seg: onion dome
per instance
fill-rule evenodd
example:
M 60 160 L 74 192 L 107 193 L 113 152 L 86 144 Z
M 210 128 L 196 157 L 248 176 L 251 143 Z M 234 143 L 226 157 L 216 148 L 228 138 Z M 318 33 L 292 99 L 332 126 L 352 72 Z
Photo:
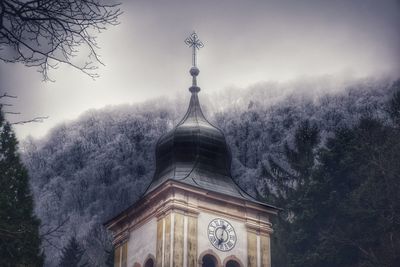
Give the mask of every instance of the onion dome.
M 230 168 L 231 156 L 222 131 L 207 121 L 201 109 L 198 96 L 200 89 L 196 84 L 190 87 L 191 96 L 189 106 L 185 115 L 175 128 L 160 138 L 157 144 L 156 151 L 156 171 L 154 179 L 161 179 L 165 176 L 180 180 L 185 178 L 193 172 L 200 173 L 215 173 L 219 175 L 230 177 Z M 197 68 L 193 67 L 190 71 L 193 77 L 197 76 L 199 72 Z
M 244 198 L 249 198 L 234 182 L 231 177 L 231 154 L 223 133 L 221 130 L 211 124 L 205 117 L 201 109 L 198 96 L 200 89 L 197 85 L 196 77 L 198 76 L 200 70 L 196 67 L 192 67 L 190 73 L 193 79 L 193 83 L 189 90 L 191 94 L 190 102 L 187 112 L 177 126 L 160 138 L 156 147 L 156 170 L 152 182 L 146 192 L 152 191 L 164 182 L 168 180 L 175 180 L 208 190 Z

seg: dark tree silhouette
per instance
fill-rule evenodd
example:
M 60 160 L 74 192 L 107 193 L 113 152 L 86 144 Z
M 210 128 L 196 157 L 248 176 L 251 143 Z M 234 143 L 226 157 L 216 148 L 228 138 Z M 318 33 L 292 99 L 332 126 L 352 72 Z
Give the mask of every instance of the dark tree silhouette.
M 83 267 L 89 265 L 85 262 L 83 258 L 85 251 L 85 250 L 81 248 L 81 247 L 77 241 L 74 237 L 72 237 L 65 248 L 62 251 L 62 255 L 59 266 L 62 267 Z
M 43 257 L 40 248 L 41 241 L 39 235 L 39 226 L 40 222 L 33 214 L 33 199 L 30 190 L 27 171 L 21 162 L 17 149 L 17 141 L 9 123 L 5 121 L 0 104 L 0 266 L 41 266 L 43 262 Z
M 338 266 L 349 267 L 398 266 L 400 251 L 399 227 L 400 201 L 399 193 L 400 187 L 399 173 L 400 147 L 399 143 L 400 131 L 396 124 L 378 118 L 362 117 L 354 126 L 337 128 L 332 136 L 328 138 L 320 145 L 318 128 L 307 122 L 301 123 L 294 136 L 294 147 L 284 146 L 286 159 L 294 175 L 287 171 L 274 161 L 270 159 L 263 173 L 269 180 L 274 190 L 265 190 L 269 192 L 274 192 L 277 197 L 272 199 L 276 205 L 286 208 L 274 222 L 275 233 L 272 239 L 273 266 L 310 267 L 333 267 Z M 398 90 L 384 109 L 388 111 L 396 123 L 399 107 L 399 95 Z M 294 187 L 284 181 L 293 181 Z
M 101 64 L 97 52 L 97 46 L 95 33 L 105 30 L 107 26 L 118 24 L 117 19 L 121 12 L 116 3 L 110 3 L 106 0 L 77 0 L 73 1 L 65 0 L 0 0 L 0 59 L 6 62 L 20 62 L 28 66 L 37 66 L 45 79 L 49 79 L 48 72 L 49 68 L 55 68 L 58 63 L 67 64 L 94 78 L 98 76 L 94 71 L 98 68 L 96 62 Z M 87 52 L 87 61 L 83 63 L 76 62 L 72 59 L 79 52 L 78 47 Z
M 396 89 L 395 93 L 394 93 L 392 98 L 389 103 L 389 106 L 388 111 L 394 123 L 400 126 L 400 81 L 397 81 L 394 85 Z

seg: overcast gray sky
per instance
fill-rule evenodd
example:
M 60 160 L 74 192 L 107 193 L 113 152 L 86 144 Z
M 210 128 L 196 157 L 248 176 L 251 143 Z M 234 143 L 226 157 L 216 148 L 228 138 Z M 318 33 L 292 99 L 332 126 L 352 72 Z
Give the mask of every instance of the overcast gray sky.
M 305 76 L 334 75 L 346 75 L 358 77 L 389 75 L 397 77 L 400 72 L 400 4 L 398 0 L 267 0 L 200 0 L 170 0 L 166 1 L 142 0 L 125 1 L 121 7 L 124 12 L 119 26 L 113 27 L 99 35 L 100 55 L 106 66 L 99 66 L 100 78 L 94 80 L 65 65 L 49 73 L 57 82 L 43 82 L 36 69 L 17 64 L 0 64 L 0 90 L 19 96 L 12 110 L 22 112 L 20 116 L 8 116 L 9 120 L 20 120 L 38 115 L 50 115 L 49 119 L 42 123 L 36 123 L 15 127 L 18 137 L 23 138 L 30 134 L 35 137 L 41 137 L 52 127 L 58 123 L 76 118 L 87 109 L 119 104 L 140 102 L 150 98 L 166 95 L 186 94 L 191 81 L 188 73 L 191 63 L 191 50 L 184 45 L 184 39 L 195 29 L 205 46 L 200 52 L 198 63 L 200 70 L 199 83 L 204 92 L 212 92 L 232 86 L 244 87 L 264 81 L 274 81 L 283 82 Z

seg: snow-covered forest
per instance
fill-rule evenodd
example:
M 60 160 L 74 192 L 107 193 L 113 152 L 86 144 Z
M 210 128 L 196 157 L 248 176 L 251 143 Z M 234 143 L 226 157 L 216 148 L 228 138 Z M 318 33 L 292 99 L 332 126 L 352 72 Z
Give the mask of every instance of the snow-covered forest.
M 47 136 L 39 140 L 28 138 L 20 145 L 25 163 L 30 175 L 34 196 L 36 213 L 42 222 L 41 231 L 44 235 L 43 246 L 45 250 L 47 266 L 56 266 L 69 241 L 73 236 L 84 250 L 86 259 L 92 266 L 106 266 L 112 256 L 110 239 L 101 224 L 137 200 L 150 182 L 154 168 L 154 147 L 158 137 L 173 127 L 184 114 L 188 102 L 189 92 L 183 91 L 181 95 L 171 99 L 157 99 L 139 104 L 107 107 L 99 110 L 89 110 L 76 120 L 63 123 L 52 129 Z M 232 169 L 235 180 L 251 194 L 269 199 L 274 190 L 265 190 L 265 184 L 269 182 L 264 169 L 270 159 L 289 170 L 290 166 L 285 159 L 285 144 L 293 147 L 295 132 L 306 119 L 320 130 L 320 147 L 325 146 L 325 141 L 334 136 L 336 130 L 355 125 L 364 117 L 374 118 L 389 123 L 387 104 L 399 86 L 399 81 L 364 79 L 351 82 L 326 77 L 315 79 L 305 79 L 288 83 L 261 83 L 244 89 L 230 88 L 208 95 L 205 88 L 199 95 L 206 117 L 224 131 L 233 155 Z

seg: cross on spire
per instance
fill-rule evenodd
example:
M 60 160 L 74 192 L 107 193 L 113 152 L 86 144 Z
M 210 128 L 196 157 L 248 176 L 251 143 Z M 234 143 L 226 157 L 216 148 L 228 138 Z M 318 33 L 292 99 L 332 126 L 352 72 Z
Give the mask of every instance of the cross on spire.
M 189 37 L 185 39 L 185 44 L 192 48 L 192 63 L 193 67 L 196 67 L 196 50 L 200 50 L 199 49 L 204 47 L 204 45 L 200 39 L 199 40 L 198 36 L 195 31 L 189 36 Z

